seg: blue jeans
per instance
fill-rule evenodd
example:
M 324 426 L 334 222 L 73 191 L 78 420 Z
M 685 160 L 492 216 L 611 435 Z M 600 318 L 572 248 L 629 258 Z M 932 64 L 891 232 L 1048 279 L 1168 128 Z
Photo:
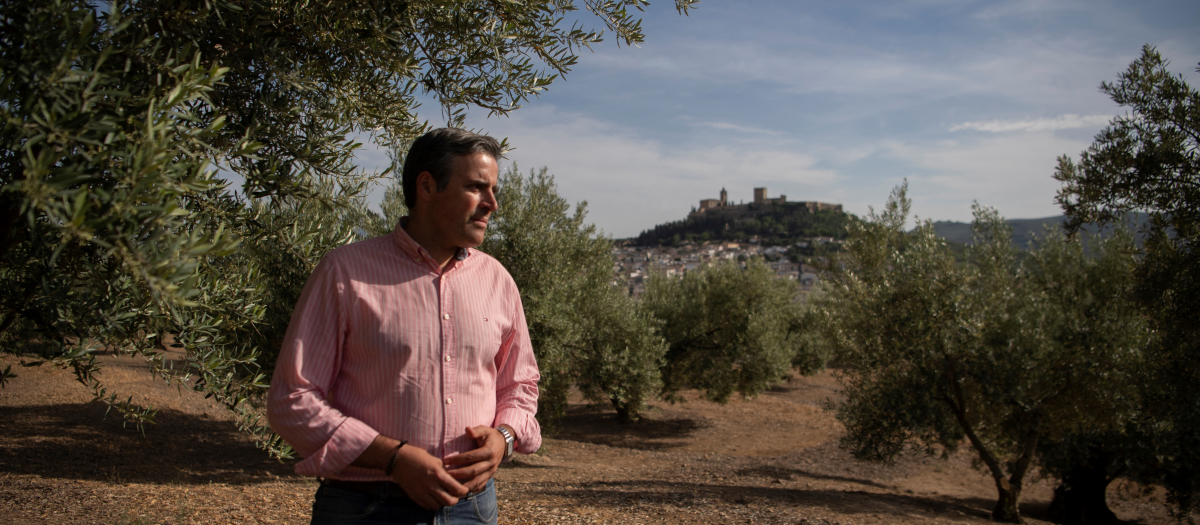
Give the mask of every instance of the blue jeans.
M 317 489 L 313 505 L 311 525 L 336 525 L 341 524 L 376 525 L 497 525 L 497 503 L 494 481 L 490 479 L 482 492 L 469 494 L 455 505 L 432 511 L 420 507 L 395 486 L 383 486 L 379 494 L 368 494 L 323 485 Z

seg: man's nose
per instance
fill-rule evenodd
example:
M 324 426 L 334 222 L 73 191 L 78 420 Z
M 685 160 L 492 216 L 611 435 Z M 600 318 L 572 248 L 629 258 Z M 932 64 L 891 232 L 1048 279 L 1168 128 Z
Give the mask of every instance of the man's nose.
M 486 191 L 482 200 L 481 201 L 480 206 L 489 210 L 493 212 L 498 210 L 498 202 L 494 191 L 489 190 Z

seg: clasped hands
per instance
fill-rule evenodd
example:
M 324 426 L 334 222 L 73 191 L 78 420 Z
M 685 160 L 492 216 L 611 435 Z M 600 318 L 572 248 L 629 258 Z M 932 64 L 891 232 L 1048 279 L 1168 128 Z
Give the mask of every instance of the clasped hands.
M 466 427 L 466 434 L 474 439 L 478 448 L 442 459 L 436 458 L 420 447 L 404 446 L 399 449 L 391 477 L 407 494 L 413 501 L 422 507 L 431 510 L 455 504 L 469 493 L 480 493 L 495 473 L 503 458 L 506 447 L 505 439 L 497 429 L 486 426 Z

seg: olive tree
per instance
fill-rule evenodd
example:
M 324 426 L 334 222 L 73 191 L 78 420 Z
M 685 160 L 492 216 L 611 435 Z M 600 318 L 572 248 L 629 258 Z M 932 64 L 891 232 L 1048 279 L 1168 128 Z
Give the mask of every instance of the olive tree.
M 7 351 L 69 367 L 96 394 L 139 423 L 152 420 L 153 411 L 107 395 L 97 376 L 96 351 L 110 349 L 141 354 L 160 366 L 168 333 L 193 364 L 184 371 L 155 370 L 179 381 L 197 374 L 195 386 L 224 401 L 275 453 L 287 453 L 256 420 L 254 403 L 269 371 L 294 298 L 313 263 L 333 247 L 383 227 L 362 209 L 364 184 L 379 174 L 360 171 L 352 160 L 361 138 L 402 155 L 408 143 L 427 128 L 416 112 L 420 91 L 437 100 L 449 125 L 462 123 L 464 108 L 477 107 L 500 115 L 513 111 L 575 65 L 578 51 L 600 41 L 605 29 L 626 45 L 642 42 L 640 23 L 627 8 L 643 8 L 644 0 L 583 3 L 605 28 L 591 31 L 566 18 L 577 8 L 571 0 L 495 4 L 463 0 L 392 2 L 356 0 L 317 5 L 278 0 L 51 0 L 0 4 L 0 289 L 7 300 L 0 307 L 0 345 Z M 693 1 L 675 0 L 676 9 L 685 14 Z M 0 386 L 16 375 L 0 370 Z M 228 185 L 235 174 L 242 187 Z
M 625 293 L 625 287 L 612 284 L 611 269 L 609 279 L 601 286 L 593 286 L 590 293 L 579 301 L 572 313 L 584 322 L 584 337 L 575 354 L 573 369 L 576 385 L 587 398 L 599 402 L 609 402 L 616 411 L 618 422 L 629 423 L 639 420 L 647 405 L 662 390 L 661 369 L 668 347 L 658 330 L 660 323 L 633 298 Z
M 735 393 L 751 397 L 781 380 L 791 367 L 793 360 L 806 361 L 797 357 L 798 350 L 809 347 L 801 344 L 800 307 L 796 300 L 796 282 L 778 278 L 766 264 L 756 258 L 747 261 L 744 268 L 736 262 L 726 262 L 689 271 L 679 279 L 662 273 L 652 274 L 642 298 L 645 308 L 662 323 L 661 332 L 669 346 L 662 369 L 663 397 L 669 400 L 679 400 L 679 391 L 686 389 L 700 389 L 711 400 L 724 403 Z
M 1151 334 L 1146 318 L 1131 294 L 1136 283 L 1134 272 L 1138 261 L 1131 235 L 1123 229 L 1106 239 L 1095 239 L 1067 238 L 1061 230 L 1051 230 L 1038 240 L 1038 246 L 1025 262 L 1030 283 L 1039 291 L 1043 309 L 1041 326 L 1048 346 L 1071 357 L 1071 369 L 1059 372 L 1062 383 L 1071 385 L 1075 412 L 1061 417 L 1039 443 L 1039 458 L 1043 471 L 1060 480 L 1049 513 L 1062 523 L 1085 524 L 1120 523 L 1106 505 L 1106 489 L 1114 479 L 1142 470 L 1134 465 L 1149 460 L 1136 451 L 1145 434 L 1137 428 L 1143 423 L 1140 407 L 1145 401 L 1138 388 L 1146 362 L 1145 348 Z
M 1076 162 L 1062 156 L 1054 177 L 1063 183 L 1057 199 L 1070 219 L 1068 225 L 1074 232 L 1087 223 L 1121 223 L 1128 212 L 1145 212 L 1151 219 L 1134 273 L 1136 282 L 1132 295 L 1138 299 L 1153 329 L 1139 383 L 1140 404 L 1134 411 L 1139 417 L 1127 432 L 1105 436 L 1093 436 L 1088 445 L 1113 451 L 1107 468 L 1100 469 L 1100 476 L 1120 475 L 1165 486 L 1179 518 L 1196 511 L 1200 482 L 1200 390 L 1195 386 L 1200 379 L 1200 263 L 1200 105 L 1200 93 L 1181 77 L 1168 71 L 1168 62 L 1149 44 L 1115 83 L 1102 82 L 1101 89 L 1129 112 L 1112 120 Z M 1069 506 L 1076 509 L 1083 503 L 1073 502 Z
M 1019 500 L 1025 478 L 1036 460 L 1040 441 L 1081 429 L 1119 431 L 1124 420 L 1108 411 L 1124 383 L 1112 378 L 1137 360 L 1144 334 L 1135 311 L 1120 298 L 1129 285 L 1129 236 L 1104 244 L 1099 259 L 1086 259 L 1078 244 L 1069 245 L 1059 236 L 1047 236 L 1032 254 L 1019 263 L 1011 241 L 1011 229 L 995 211 L 976 205 L 972 244 L 963 264 L 927 220 L 909 232 L 904 227 L 909 208 L 905 185 L 892 193 L 884 210 L 852 225 L 844 253 L 829 265 L 826 293 L 819 299 L 825 330 L 845 368 L 840 376 L 847 400 L 832 406 L 848 431 L 841 443 L 860 459 L 891 461 L 911 446 L 930 454 L 968 442 L 995 483 L 998 496 L 992 515 L 998 521 L 1020 522 Z

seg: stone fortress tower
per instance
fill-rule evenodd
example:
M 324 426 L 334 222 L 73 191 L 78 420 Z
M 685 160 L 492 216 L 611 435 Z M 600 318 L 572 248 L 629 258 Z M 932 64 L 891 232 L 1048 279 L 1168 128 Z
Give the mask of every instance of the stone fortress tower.
M 690 217 L 711 211 L 740 212 L 749 213 L 752 206 L 756 207 L 767 204 L 776 204 L 781 205 L 787 203 L 786 196 L 782 195 L 776 198 L 769 198 L 767 187 L 755 187 L 753 191 L 753 204 L 736 205 L 729 202 L 726 188 L 721 189 L 719 199 L 701 199 L 698 208 L 689 214 Z M 811 212 L 830 210 L 839 212 L 843 211 L 842 205 L 812 201 L 793 202 L 803 206 Z
M 753 189 L 754 199 L 754 204 L 762 204 L 767 203 L 778 204 L 782 204 L 786 202 L 786 196 L 781 194 L 780 197 L 774 199 L 767 197 L 767 188 L 763 187 L 758 187 Z

